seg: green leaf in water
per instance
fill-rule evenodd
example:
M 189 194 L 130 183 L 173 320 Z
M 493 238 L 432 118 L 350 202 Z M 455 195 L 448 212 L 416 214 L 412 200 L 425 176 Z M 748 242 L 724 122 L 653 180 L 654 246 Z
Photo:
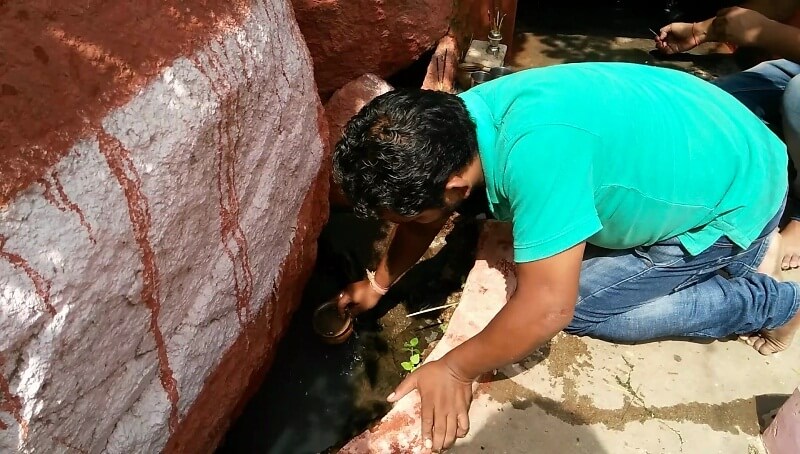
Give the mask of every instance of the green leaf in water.
M 410 340 L 409 343 L 412 347 L 416 347 L 419 343 L 419 342 L 418 338 L 415 337 Z
M 410 357 L 410 362 L 414 365 L 418 365 L 420 362 L 420 356 L 419 354 L 415 354 Z
M 414 365 L 410 362 L 405 361 L 401 363 L 401 366 L 404 370 L 409 371 L 410 371 L 414 369 Z

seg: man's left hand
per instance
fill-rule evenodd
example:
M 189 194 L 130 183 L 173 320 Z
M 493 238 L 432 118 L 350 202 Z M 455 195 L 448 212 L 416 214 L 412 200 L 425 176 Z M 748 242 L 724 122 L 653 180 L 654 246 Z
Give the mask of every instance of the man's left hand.
M 389 402 L 395 402 L 416 388 L 419 392 L 421 397 L 421 419 L 422 423 L 421 432 L 426 447 L 436 452 L 451 447 L 456 439 L 466 436 L 469 429 L 468 411 L 472 400 L 472 384 L 474 380 L 463 376 L 450 365 L 445 357 L 440 360 L 426 363 L 408 376 L 404 380 L 389 397 Z

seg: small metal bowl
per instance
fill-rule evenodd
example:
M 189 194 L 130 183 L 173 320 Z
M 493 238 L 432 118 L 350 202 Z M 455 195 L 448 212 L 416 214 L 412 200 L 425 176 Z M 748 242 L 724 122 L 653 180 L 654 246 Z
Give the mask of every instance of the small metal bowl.
M 482 71 L 476 71 L 470 74 L 471 80 L 471 86 L 473 87 L 492 80 L 493 78 L 488 72 Z
M 494 67 L 490 69 L 489 73 L 493 78 L 497 78 L 514 73 L 514 71 L 512 68 L 504 66 L 500 66 L 498 67 Z
M 483 68 L 479 65 L 471 63 L 462 63 L 458 65 L 456 75 L 456 79 L 460 87 L 466 89 L 470 88 L 472 83 L 471 74 L 476 71 L 479 71 Z
M 339 314 L 336 299 L 332 299 L 319 306 L 314 312 L 312 320 L 313 329 L 323 342 L 333 345 L 340 344 L 347 340 L 353 332 L 353 318 L 348 314 L 344 316 Z

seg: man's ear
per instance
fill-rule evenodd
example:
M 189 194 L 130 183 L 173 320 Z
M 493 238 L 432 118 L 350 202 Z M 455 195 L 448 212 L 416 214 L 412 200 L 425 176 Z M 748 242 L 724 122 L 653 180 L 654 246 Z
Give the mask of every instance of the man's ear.
M 453 200 L 462 200 L 468 198 L 471 192 L 472 187 L 466 179 L 458 175 L 453 175 L 448 180 L 446 184 L 445 196 Z

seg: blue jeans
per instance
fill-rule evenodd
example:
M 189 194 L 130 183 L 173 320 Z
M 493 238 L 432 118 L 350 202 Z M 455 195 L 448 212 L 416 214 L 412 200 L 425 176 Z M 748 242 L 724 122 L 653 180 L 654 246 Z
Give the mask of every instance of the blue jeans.
M 777 227 L 783 211 L 783 206 L 756 240 L 744 250 L 723 237 L 697 256 L 689 255 L 677 239 L 671 239 L 646 247 L 614 252 L 607 255 L 585 259 L 581 269 L 579 297 L 572 322 L 564 331 L 574 334 L 591 336 L 614 341 L 633 342 L 668 337 L 704 337 L 717 338 L 779 327 L 788 322 L 796 313 L 800 304 L 800 285 L 790 282 L 779 282 L 768 276 L 755 271 L 766 253 L 770 233 Z
M 717 79 L 714 83 L 735 97 L 772 128 L 778 134 L 782 136 L 785 142 L 797 176 L 796 183 L 800 178 L 800 76 L 800 65 L 786 60 L 771 60 L 744 71 Z M 800 196 L 800 184 L 794 183 L 792 187 L 795 198 Z M 800 219 L 800 213 L 791 211 L 792 219 Z

